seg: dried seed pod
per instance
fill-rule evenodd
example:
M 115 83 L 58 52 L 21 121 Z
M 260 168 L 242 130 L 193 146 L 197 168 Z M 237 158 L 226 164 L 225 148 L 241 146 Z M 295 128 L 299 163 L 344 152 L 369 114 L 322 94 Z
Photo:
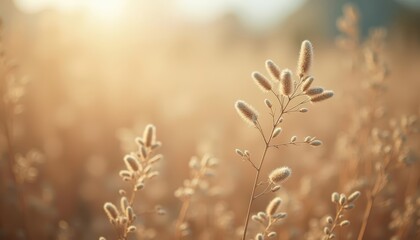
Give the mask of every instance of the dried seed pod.
M 361 194 L 360 191 L 356 191 L 352 193 L 348 198 L 348 203 L 350 203 L 358 199 Z
M 280 89 L 280 93 L 284 95 L 285 96 L 289 96 L 292 92 L 292 75 L 290 70 L 289 69 L 285 69 L 281 72 L 280 81 L 280 86 L 279 84 Z
M 271 60 L 267 60 L 266 63 L 266 68 L 270 75 L 273 79 L 280 80 L 280 68 Z
M 307 40 L 306 40 L 302 42 L 300 50 L 298 62 L 297 67 L 297 72 L 298 76 L 302 78 L 302 77 L 307 75 L 309 73 L 312 62 L 313 56 L 313 48 L 311 42 Z
M 310 87 L 314 80 L 314 78 L 312 77 L 309 77 L 305 78 L 305 79 L 301 86 L 301 91 L 303 92 L 307 91 Z
M 288 167 L 281 167 L 272 171 L 269 175 L 269 180 L 274 184 L 278 185 L 282 183 L 288 179 L 290 177 L 291 173 L 291 169 Z
M 280 205 L 282 201 L 281 198 L 277 197 L 273 199 L 272 199 L 270 203 L 268 205 L 266 209 L 267 216 L 268 215 L 270 216 L 274 215 Z
M 323 232 L 326 234 L 330 234 L 331 232 L 329 228 L 328 227 L 324 227 Z
M 119 213 L 118 210 L 115 205 L 109 202 L 106 202 L 104 205 L 104 210 L 110 220 L 115 220 L 119 217 Z
M 308 109 L 306 108 L 301 108 L 300 107 L 299 112 L 304 113 L 308 112 Z
M 253 72 L 252 74 L 252 78 L 253 78 L 256 84 L 263 92 L 267 92 L 271 90 L 272 88 L 272 84 L 265 76 L 258 72 Z
M 327 99 L 332 97 L 335 94 L 333 93 L 335 92 L 327 90 L 329 91 L 324 91 L 324 92 L 318 95 L 312 96 L 310 99 L 310 101 L 314 103 L 315 102 L 319 102 Z
M 282 130 L 283 129 L 279 127 L 277 128 L 273 131 L 272 138 L 274 138 L 280 134 Z
M 292 136 L 290 140 L 291 144 L 292 143 L 296 142 L 297 138 L 297 136 Z
M 235 107 L 238 113 L 242 118 L 245 122 L 253 126 L 254 126 L 258 118 L 258 114 L 254 108 L 249 105 L 245 102 L 241 100 L 240 100 L 235 103 Z

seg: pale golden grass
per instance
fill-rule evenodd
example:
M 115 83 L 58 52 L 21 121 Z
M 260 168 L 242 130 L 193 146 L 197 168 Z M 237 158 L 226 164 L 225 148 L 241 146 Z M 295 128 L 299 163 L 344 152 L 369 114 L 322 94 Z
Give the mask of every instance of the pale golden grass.
M 358 25 L 364 18 L 354 6 L 347 5 L 337 25 L 343 35 L 336 41 L 345 51 L 334 49 L 324 42 L 313 46 L 306 40 L 298 47 L 262 37 L 263 47 L 251 52 L 245 47 L 256 43 L 244 34 L 233 34 L 234 47 L 208 41 L 204 44 L 186 34 L 175 43 L 170 32 L 162 39 L 153 43 L 132 40 L 128 55 L 105 37 L 99 41 L 80 24 L 81 31 L 69 36 L 65 29 L 65 19 L 58 19 L 51 13 L 45 32 L 39 32 L 38 21 L 31 22 L 36 38 L 25 41 L 16 36 L 8 38 L 10 49 L 0 40 L 0 115 L 2 124 L 0 131 L 0 192 L 2 196 L 0 207 L 0 239 L 82 239 L 87 238 L 140 240 L 163 239 L 203 240 L 216 239 L 301 239 L 305 240 L 336 239 L 415 239 L 418 234 L 417 220 L 420 203 L 418 196 L 419 169 L 418 160 L 418 104 L 411 98 L 419 87 L 412 77 L 418 75 L 415 47 L 395 39 L 387 41 L 385 29 L 372 30 L 367 37 L 359 33 Z M 141 127 L 127 130 L 123 136 L 118 135 L 126 155 L 119 153 L 114 131 L 134 121 Z M 234 107 L 249 128 L 242 127 L 228 103 L 237 94 L 247 95 L 246 101 L 238 101 Z M 32 35 L 21 31 L 28 21 L 19 21 L 17 25 L 8 19 L 6 34 Z M 156 127 L 144 123 L 152 119 L 159 127 L 159 139 L 166 143 L 162 150 L 169 161 L 162 162 L 163 155 L 155 153 L 162 144 L 156 140 Z M 28 85 L 20 75 L 20 69 L 9 57 L 16 55 L 33 82 Z M 207 156 L 185 161 L 192 153 L 201 156 L 206 152 L 213 152 L 221 157 L 216 175 L 217 161 Z M 248 82 L 242 79 L 259 63 L 261 68 L 252 73 Z M 96 47 L 107 47 L 116 53 L 94 51 Z M 219 37 L 211 27 L 206 29 L 206 35 Z M 130 57 L 141 55 L 145 62 L 132 61 Z M 183 49 L 187 46 L 186 54 L 177 54 L 173 49 Z M 353 63 L 349 71 L 343 63 L 351 59 Z M 248 87 L 255 83 L 259 89 L 251 93 Z M 284 69 L 294 65 L 297 59 L 297 71 Z M 123 71 L 117 83 L 109 81 Z M 331 195 L 332 205 L 328 201 L 330 193 L 335 190 L 343 191 Z M 243 167 L 234 161 L 235 156 L 244 162 Z M 281 68 L 272 60 L 265 60 L 268 55 L 280 63 Z M 286 50 L 295 48 L 294 54 L 291 58 Z M 86 48 L 82 55 L 74 46 Z M 335 93 L 318 85 L 335 88 Z M 79 40 L 89 38 L 93 45 Z M 411 51 L 399 53 L 409 45 Z M 93 74 L 97 67 L 102 75 Z M 129 68 L 135 65 L 137 75 Z M 75 74 L 68 74 L 71 69 L 76 69 Z M 27 41 L 30 47 L 21 44 Z
M 255 176 L 244 225 L 244 230 L 241 236 L 243 240 L 247 238 L 248 225 L 250 217 L 259 220 L 259 217 L 251 217 L 251 209 L 255 200 L 260 197 L 266 194 L 278 191 L 280 189 L 279 185 L 285 181 L 291 174 L 290 168 L 286 167 L 279 168 L 271 172 L 267 180 L 260 183 L 260 173 L 269 148 L 279 148 L 283 146 L 305 144 L 313 146 L 319 146 L 323 143 L 315 138 L 304 139 L 305 141 L 297 141 L 297 136 L 292 136 L 289 142 L 278 144 L 271 143 L 282 131 L 281 125 L 286 114 L 296 112 L 304 113 L 308 110 L 302 107 L 305 103 L 312 102 L 319 102 L 333 96 L 333 91 L 328 91 L 312 96 L 307 93 L 307 90 L 313 81 L 313 78 L 308 75 L 312 62 L 313 54 L 312 44 L 307 40 L 302 42 L 299 55 L 297 76 L 299 80 L 293 80 L 292 73 L 289 69 L 280 70 L 271 60 L 267 60 L 266 67 L 272 78 L 279 79 L 277 89 L 272 87 L 272 83 L 268 84 L 268 80 L 260 74 L 251 74 L 258 84 L 257 85 L 271 95 L 275 100 L 275 108 L 269 99 L 263 100 L 269 111 L 271 131 L 265 133 L 255 110 L 243 101 L 237 101 L 235 105 L 238 114 L 249 124 L 257 129 L 261 136 L 264 146 L 259 162 L 255 163 L 248 150 L 235 149 L 236 153 L 244 160 L 250 163 L 255 171 Z M 264 233 L 258 233 L 255 238 L 265 238 L 269 233 L 271 237 L 275 235 L 264 230 Z M 257 187 L 265 185 L 265 189 L 257 193 Z M 271 219 L 267 228 L 271 227 Z

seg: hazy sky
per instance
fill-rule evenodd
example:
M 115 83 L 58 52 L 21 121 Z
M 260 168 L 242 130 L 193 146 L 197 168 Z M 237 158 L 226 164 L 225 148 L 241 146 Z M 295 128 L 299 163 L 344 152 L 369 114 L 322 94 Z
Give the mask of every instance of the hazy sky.
M 168 6 L 179 13 L 186 18 L 195 21 L 210 21 L 215 19 L 227 12 L 233 12 L 247 25 L 255 28 L 268 27 L 273 23 L 280 21 L 302 5 L 305 0 L 212 0 L 137 0 L 139 7 L 143 4 L 158 4 Z M 113 18 L 122 12 L 130 0 L 14 0 L 17 6 L 23 11 L 30 13 L 37 12 L 49 8 L 54 8 L 63 11 L 71 11 L 83 9 L 89 10 L 94 15 L 107 18 Z

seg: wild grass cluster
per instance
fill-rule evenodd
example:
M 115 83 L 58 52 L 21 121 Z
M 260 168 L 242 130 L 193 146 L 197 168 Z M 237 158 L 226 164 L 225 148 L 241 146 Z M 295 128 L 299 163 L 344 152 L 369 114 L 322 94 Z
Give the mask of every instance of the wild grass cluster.
M 0 206 L 0 239 L 97 239 L 102 240 L 161 239 L 192 240 L 227 239 L 257 240 L 276 239 L 305 240 L 350 239 L 418 239 L 420 235 L 419 140 L 419 114 L 418 83 L 413 80 L 420 73 L 418 69 L 410 69 L 413 73 L 404 72 L 393 49 L 398 43 L 387 40 L 389 30 L 375 27 L 365 36 L 359 28 L 364 19 L 355 5 L 345 5 L 341 16 L 336 23 L 338 35 L 333 46 L 322 44 L 314 34 L 281 48 L 268 44 L 267 49 L 256 47 L 251 63 L 228 66 L 233 61 L 248 61 L 228 43 L 214 48 L 229 52 L 229 56 L 219 54 L 216 62 L 223 62 L 220 75 L 211 68 L 198 74 L 205 79 L 221 76 L 220 86 L 205 82 L 185 84 L 182 79 L 195 71 L 193 66 L 187 66 L 185 75 L 176 77 L 176 67 L 167 69 L 152 57 L 148 58 L 169 82 L 147 84 L 128 81 L 121 85 L 98 81 L 89 88 L 89 70 L 63 55 L 62 67 L 75 68 L 74 78 L 81 77 L 85 82 L 37 83 L 39 77 L 64 77 L 65 70 L 47 68 L 46 73 L 36 70 L 60 60 L 41 54 L 46 48 L 40 44 L 32 53 L 47 65 L 35 63 L 13 44 L 12 24 L 0 24 L 0 114 L 1 121 L 0 146 L 1 199 Z M 102 70 L 117 74 L 120 69 L 113 66 Z M 420 64 L 414 56 L 403 56 L 415 64 Z M 204 62 L 193 59 L 202 72 Z M 54 48 L 69 47 L 65 41 Z M 169 81 L 180 78 L 180 86 Z M 36 102 L 40 98 L 45 98 L 46 102 Z M 123 88 L 122 95 L 115 94 Z

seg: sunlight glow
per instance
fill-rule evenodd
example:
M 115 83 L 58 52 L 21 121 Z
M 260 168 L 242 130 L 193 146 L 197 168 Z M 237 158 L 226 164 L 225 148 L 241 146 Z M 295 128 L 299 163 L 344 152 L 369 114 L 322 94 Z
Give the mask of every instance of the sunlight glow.
M 70 1 L 66 0 L 36 0 L 38 1 L 30 0 L 14 0 L 17 7 L 23 11 L 30 13 L 34 13 L 46 9 L 51 8 L 56 9 L 63 12 L 79 10 L 87 10 L 89 14 L 96 18 L 100 20 L 113 20 L 121 15 L 126 5 L 127 0 L 74 0 Z

